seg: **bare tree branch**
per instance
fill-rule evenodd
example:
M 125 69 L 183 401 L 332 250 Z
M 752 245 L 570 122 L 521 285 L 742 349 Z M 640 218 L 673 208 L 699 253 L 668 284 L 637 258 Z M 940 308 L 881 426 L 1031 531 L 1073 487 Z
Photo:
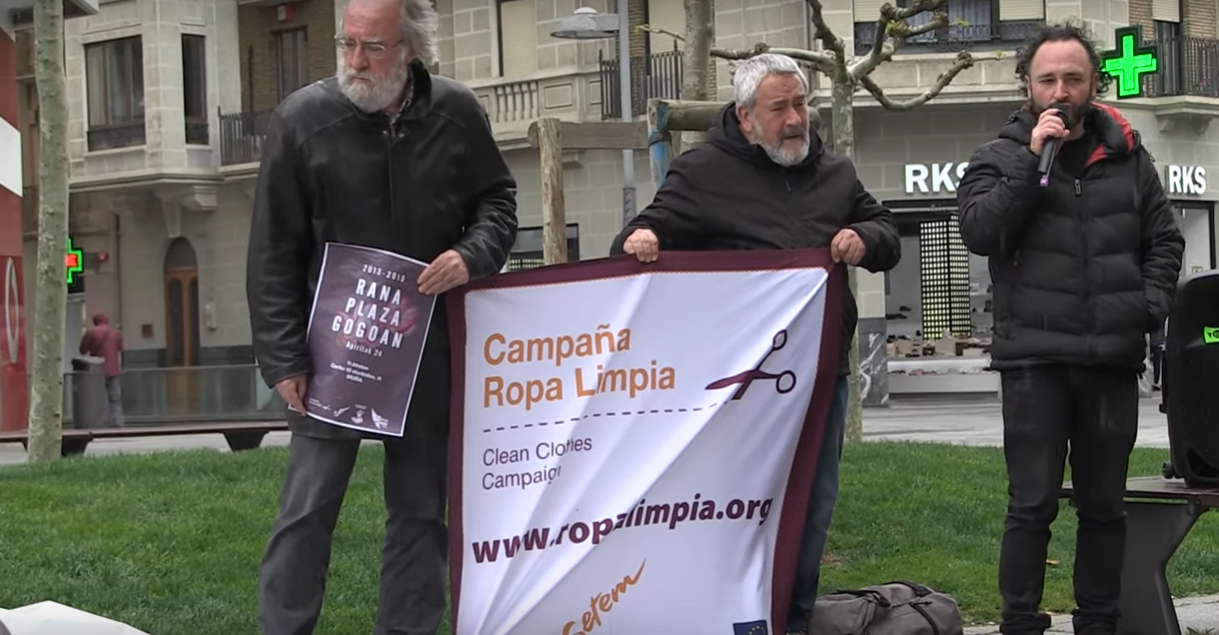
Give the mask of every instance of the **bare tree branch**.
M 683 42 L 687 39 L 685 37 L 659 27 L 654 27 L 649 24 L 643 24 L 635 27 L 637 31 L 642 32 L 654 33 L 667 35 Z
M 908 38 L 944 28 L 948 25 L 948 15 L 941 10 L 947 0 L 914 0 L 911 6 L 903 8 L 894 7 L 891 3 L 885 3 L 877 20 L 872 46 L 868 54 L 850 66 L 849 71 L 854 78 L 859 79 L 869 74 L 880 64 L 891 59 L 895 51 L 903 45 Z M 929 11 L 933 12 L 932 20 L 921 25 L 912 26 L 908 23 L 909 19 Z
M 712 49 L 710 53 L 713 57 L 729 60 L 744 60 L 759 54 L 768 52 L 783 55 L 812 64 L 817 70 L 831 76 L 836 63 L 830 55 L 824 52 L 800 49 L 772 48 L 764 43 L 759 43 L 751 49 L 736 50 Z
M 873 79 L 866 75 L 858 78 L 859 84 L 875 97 L 878 102 L 886 109 L 896 111 L 905 111 L 922 105 L 938 96 L 943 89 L 952 82 L 959 73 L 975 64 L 975 60 L 968 52 L 962 51 L 958 55 L 956 60 L 952 66 L 938 76 L 935 84 L 922 94 L 907 100 L 899 102 L 895 102 L 885 95 L 884 91 Z
M 826 73 L 837 81 L 840 76 L 848 74 L 847 59 L 844 43 L 841 38 L 834 34 L 826 22 L 823 13 L 823 8 L 820 0 L 805 0 L 811 10 L 811 18 L 814 24 L 816 32 L 816 38 L 821 40 L 826 48 L 831 52 L 830 57 L 833 63 L 833 73 Z

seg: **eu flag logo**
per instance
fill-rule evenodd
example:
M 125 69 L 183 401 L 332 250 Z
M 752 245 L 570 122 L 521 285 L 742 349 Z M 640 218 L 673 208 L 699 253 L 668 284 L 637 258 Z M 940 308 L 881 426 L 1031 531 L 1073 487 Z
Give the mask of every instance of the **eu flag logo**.
M 748 622 L 736 623 L 733 624 L 733 635 L 769 635 L 767 621 L 762 620 Z

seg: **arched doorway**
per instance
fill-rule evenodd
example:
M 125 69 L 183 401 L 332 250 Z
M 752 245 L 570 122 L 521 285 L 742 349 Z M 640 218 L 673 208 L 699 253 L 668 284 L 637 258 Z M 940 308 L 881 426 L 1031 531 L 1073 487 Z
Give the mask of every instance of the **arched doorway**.
M 170 245 L 164 258 L 165 354 L 168 407 L 169 414 L 184 415 L 197 413 L 201 379 L 193 367 L 198 364 L 200 349 L 199 320 L 199 293 L 196 252 L 188 240 L 184 238 L 176 238 Z

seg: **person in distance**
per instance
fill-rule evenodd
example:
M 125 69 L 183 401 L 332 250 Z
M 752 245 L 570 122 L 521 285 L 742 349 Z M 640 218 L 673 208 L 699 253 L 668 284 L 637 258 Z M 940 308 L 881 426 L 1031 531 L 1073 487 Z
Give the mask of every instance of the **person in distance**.
M 473 91 L 458 82 L 429 74 L 425 68 L 436 59 L 438 18 L 430 0 L 349 0 L 336 41 L 340 53 L 338 75 L 310 84 L 287 97 L 271 116 L 258 179 L 249 245 L 247 292 L 255 352 L 262 376 L 296 412 L 289 411 L 290 453 L 276 517 L 260 570 L 260 626 L 265 635 L 307 635 L 313 632 L 322 606 L 334 530 L 362 438 L 382 439 L 385 449 L 384 488 L 387 516 L 374 635 L 436 633 L 446 609 L 447 535 L 445 520 L 450 384 L 450 357 L 445 302 L 437 298 L 402 438 L 383 437 L 312 420 L 303 415 L 308 375 L 313 371 L 305 334 L 326 241 L 377 247 L 430 263 L 418 280 L 419 292 L 436 295 L 501 271 L 516 236 L 516 184 L 492 135 L 489 121 Z
M 1138 377 L 1144 368 L 1145 337 L 1168 315 L 1182 261 L 1184 242 L 1150 156 L 1128 121 L 1115 107 L 1096 101 L 1111 81 L 1101 70 L 1097 49 L 1082 27 L 1067 23 L 1041 26 L 1017 56 L 1017 74 L 1027 94 L 1027 104 L 1012 115 L 995 139 L 976 149 L 958 187 L 960 235 L 971 252 L 987 257 L 994 286 L 995 332 L 991 349 L 992 367 L 1000 372 L 1009 500 L 1000 554 L 998 583 L 1003 600 L 1001 631 L 1006 635 L 1041 633 L 1051 625 L 1049 616 L 1040 611 L 1050 527 L 1057 515 L 1065 462 L 1069 454 L 1079 522 L 1074 576 L 1074 632 L 1113 634 L 1116 628 L 1125 538 L 1124 496 L 1128 462 L 1138 431 Z M 1044 186 L 1040 165 L 1053 156 Z
M 836 262 L 877 272 L 891 270 L 900 261 L 900 235 L 891 212 L 879 204 L 863 187 L 850 160 L 828 153 L 817 131 L 812 130 L 805 73 L 791 57 L 768 53 L 752 57 L 738 65 L 733 78 L 735 99 L 722 110 L 705 137 L 706 141 L 675 158 L 652 203 L 628 223 L 613 242 L 611 254 L 634 254 L 641 262 L 655 262 L 662 250 L 734 250 L 804 248 L 828 248 Z M 848 290 L 844 297 L 839 376 L 826 426 L 809 503 L 787 622 L 789 634 L 807 633 L 818 587 L 820 563 L 838 494 L 838 474 L 848 401 L 849 349 L 857 319 L 856 300 Z

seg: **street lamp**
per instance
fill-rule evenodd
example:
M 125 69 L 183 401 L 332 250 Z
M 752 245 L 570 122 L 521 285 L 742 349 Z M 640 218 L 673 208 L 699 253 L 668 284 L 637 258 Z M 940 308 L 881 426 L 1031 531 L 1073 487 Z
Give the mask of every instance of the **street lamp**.
M 570 16 L 563 19 L 551 34 L 554 38 L 580 40 L 603 39 L 619 36 L 618 58 L 619 62 L 620 100 L 621 120 L 628 123 L 632 122 L 632 92 L 630 68 L 629 31 L 627 0 L 617 0 L 618 14 L 601 14 L 589 7 L 581 7 Z M 634 150 L 623 149 L 623 223 L 628 222 L 635 214 L 635 195 Z

